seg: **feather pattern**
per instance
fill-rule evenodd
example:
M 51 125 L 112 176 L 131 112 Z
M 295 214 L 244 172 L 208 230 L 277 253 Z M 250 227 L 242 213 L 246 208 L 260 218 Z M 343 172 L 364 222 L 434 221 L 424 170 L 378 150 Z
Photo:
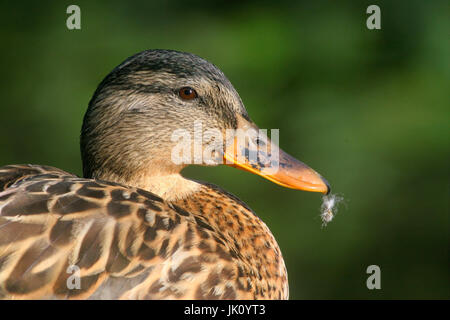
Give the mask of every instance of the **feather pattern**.
M 169 202 L 145 190 L 105 181 L 81 178 L 53 167 L 30 165 L 13 165 L 0 168 L 0 298 L 5 299 L 250 299 L 284 299 L 288 298 L 287 274 L 279 247 L 266 225 L 241 201 L 217 187 L 205 182 L 193 197 Z M 73 275 L 73 265 L 79 270 L 80 288 L 72 288 L 69 284 Z

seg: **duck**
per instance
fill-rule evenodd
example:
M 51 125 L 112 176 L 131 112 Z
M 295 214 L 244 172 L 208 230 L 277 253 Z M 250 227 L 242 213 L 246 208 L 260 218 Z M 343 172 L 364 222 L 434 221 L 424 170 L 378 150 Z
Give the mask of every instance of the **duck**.
M 50 166 L 29 164 L 0 166 L 0 299 L 158 299 L 179 300 L 289 299 L 289 288 L 286 268 L 280 248 L 267 225 L 240 199 L 216 185 L 184 177 L 180 172 L 189 165 L 227 165 L 257 174 L 283 187 L 326 194 L 330 193 L 330 185 L 321 175 L 274 144 L 267 135 L 258 135 L 258 139 L 239 139 L 228 132 L 260 130 L 249 116 L 239 95 L 231 83 L 218 67 L 194 54 L 172 50 L 150 49 L 133 55 L 113 69 L 99 84 L 90 101 L 83 120 L 80 138 L 83 177 Z M 217 139 L 201 139 L 194 144 L 183 138 L 196 136 L 196 123 L 203 124 L 200 133 L 213 130 Z M 278 154 L 270 164 L 251 157 L 254 153 L 262 155 Z M 191 159 L 196 148 L 202 154 L 207 150 L 212 150 L 210 159 Z M 272 148 L 266 153 L 258 151 L 263 144 Z M 182 139 L 174 139 L 174 132 L 183 132 Z M 182 154 L 181 161 L 175 157 L 177 149 Z M 276 170 L 269 170 L 275 162 Z

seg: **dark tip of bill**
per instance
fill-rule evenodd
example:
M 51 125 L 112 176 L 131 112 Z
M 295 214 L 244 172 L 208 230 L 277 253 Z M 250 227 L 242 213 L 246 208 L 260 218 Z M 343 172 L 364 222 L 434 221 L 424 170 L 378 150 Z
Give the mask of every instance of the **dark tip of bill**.
M 321 176 L 321 178 L 326 185 L 327 187 L 327 191 L 325 195 L 326 195 L 330 194 L 331 190 L 331 187 L 329 183 L 326 179 Z

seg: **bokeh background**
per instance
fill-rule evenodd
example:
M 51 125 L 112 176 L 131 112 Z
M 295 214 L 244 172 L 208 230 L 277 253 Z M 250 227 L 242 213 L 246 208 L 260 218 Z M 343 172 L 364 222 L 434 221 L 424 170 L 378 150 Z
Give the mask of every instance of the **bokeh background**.
M 116 1 L 0 2 L 1 63 L 0 92 L 0 165 L 19 163 L 48 164 L 80 175 L 79 135 L 83 114 L 97 85 L 110 70 L 130 55 L 148 48 L 168 48 L 195 53 L 220 67 L 238 90 L 253 120 L 262 128 L 280 128 L 280 147 L 314 168 L 329 180 L 335 193 L 343 195 L 345 200 L 336 217 L 325 229 L 321 227 L 320 213 L 321 195 L 286 189 L 245 172 L 222 166 L 214 168 L 192 167 L 184 171 L 187 176 L 216 183 L 243 199 L 267 223 L 280 245 L 287 265 L 292 299 L 335 299 L 450 298 L 449 250 L 450 44 L 450 5 L 445 1 L 362 1 L 358 3 L 342 1 L 258 1 L 245 3 L 229 1 L 192 1 Z M 66 27 L 66 7 L 77 3 L 81 8 L 81 30 L 69 31 Z M 381 6 L 381 30 L 368 30 L 366 9 L 371 3 Z M 381 267 L 381 290 L 368 290 L 366 268 L 373 263 Z

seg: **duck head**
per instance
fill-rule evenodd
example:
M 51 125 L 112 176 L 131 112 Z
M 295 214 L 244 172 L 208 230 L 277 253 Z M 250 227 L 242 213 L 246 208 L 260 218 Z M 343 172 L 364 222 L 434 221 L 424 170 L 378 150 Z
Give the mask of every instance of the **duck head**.
M 172 180 L 179 185 L 180 177 L 179 172 L 188 164 L 216 165 L 222 163 L 252 172 L 283 186 L 301 190 L 328 193 L 330 188 L 327 182 L 315 171 L 272 144 L 266 134 L 254 134 L 242 139 L 235 132 L 260 133 L 257 126 L 252 122 L 237 92 L 227 78 L 217 67 L 196 55 L 169 50 L 147 50 L 128 58 L 104 78 L 93 95 L 84 118 L 81 134 L 81 151 L 83 163 L 83 173 L 85 177 L 112 181 L 143 188 L 162 194 L 154 182 Z M 207 150 L 211 156 L 204 158 Z M 271 158 L 264 162 L 262 158 Z

